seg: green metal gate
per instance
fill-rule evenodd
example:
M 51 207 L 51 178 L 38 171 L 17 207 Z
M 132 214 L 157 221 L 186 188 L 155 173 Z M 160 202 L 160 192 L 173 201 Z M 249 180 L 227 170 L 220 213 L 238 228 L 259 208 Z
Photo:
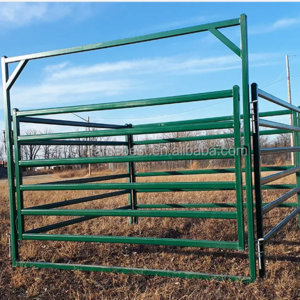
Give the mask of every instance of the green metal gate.
M 300 111 L 299 107 L 290 104 L 258 88 L 257 83 L 251 84 L 251 94 L 253 109 L 253 151 L 254 161 L 255 189 L 257 232 L 257 245 L 258 253 L 259 273 L 260 277 L 264 277 L 266 272 L 265 267 L 265 244 L 268 242 L 294 218 L 300 213 L 300 163 L 299 159 L 300 145 L 299 135 L 300 129 L 299 115 Z M 263 131 L 263 134 L 272 135 L 287 133 L 293 133 L 294 147 L 261 148 L 260 143 L 261 127 L 272 128 L 272 130 Z M 270 187 L 269 183 L 293 174 L 296 174 L 296 184 L 278 184 L 273 186 L 277 189 L 290 189 L 290 191 L 269 203 L 263 203 L 262 189 Z M 277 225 L 265 235 L 263 228 L 264 215 L 278 207 L 297 207 L 294 211 L 287 216 Z M 265 168 L 261 167 L 261 155 L 277 154 L 278 153 L 295 153 L 294 165 Z M 258 105 L 262 98 L 281 107 L 287 108 L 287 110 L 281 110 L 259 113 Z M 282 116 L 283 115 L 292 115 L 293 125 L 262 119 L 264 117 Z M 261 177 L 261 171 L 281 171 L 268 176 Z M 285 203 L 288 200 L 297 194 L 297 203 Z
M 85 46 L 8 58 L 2 57 L 2 71 L 7 137 L 7 151 L 11 232 L 12 265 L 17 266 L 88 270 L 192 278 L 209 278 L 241 280 L 247 282 L 255 280 L 256 276 L 255 243 L 254 236 L 252 186 L 250 113 L 246 16 L 242 14 L 240 18 L 137 37 Z M 227 90 L 179 96 L 110 103 L 33 110 L 27 111 L 15 109 L 11 115 L 10 90 L 26 65 L 30 60 L 113 47 L 179 36 L 208 30 L 242 59 L 242 90 L 243 134 L 240 129 L 240 113 L 239 86 Z M 170 245 L 174 246 L 216 248 L 245 250 L 243 211 L 243 189 L 245 189 L 248 233 L 249 271 L 250 276 L 233 276 L 163 270 L 156 270 L 120 267 L 80 265 L 55 263 L 21 261 L 19 257 L 18 240 L 44 240 L 139 244 Z M 20 148 L 24 145 L 36 144 L 43 145 L 80 145 L 92 143 L 73 139 L 106 136 L 126 136 L 126 142 L 111 142 L 115 145 L 127 147 L 128 151 L 138 145 L 149 143 L 165 143 L 166 140 L 134 141 L 134 135 L 170 132 L 211 130 L 233 128 L 233 134 L 220 134 L 208 137 L 214 139 L 233 137 L 235 149 L 244 149 L 244 153 L 238 152 L 234 155 L 219 153 L 212 155 L 161 155 L 157 156 L 151 155 L 142 156 L 134 155 L 100 157 L 21 161 Z M 50 124 L 87 127 L 87 123 L 43 118 L 39 116 L 56 114 L 131 108 L 209 100 L 222 98 L 233 98 L 233 115 L 226 117 L 140 125 L 119 125 L 90 123 L 90 127 L 104 129 L 85 132 L 76 132 L 58 133 L 28 136 L 20 135 L 20 124 L 25 122 L 36 124 Z M 66 235 L 46 234 L 45 232 L 101 216 L 127 216 L 133 224 L 138 222 L 138 218 L 147 217 L 237 219 L 237 242 L 159 238 L 108 236 Z M 235 160 L 235 168 L 216 170 L 197 170 L 196 174 L 223 173 L 235 173 L 235 182 L 152 182 L 142 183 L 136 181 L 138 177 L 167 175 L 163 172 L 135 173 L 135 162 L 157 161 L 214 159 L 230 158 Z M 23 184 L 22 169 L 28 167 L 101 163 L 113 163 L 127 163 L 127 173 L 103 178 L 92 178 L 33 185 Z M 236 190 L 236 204 L 231 204 L 237 211 L 188 211 L 181 208 L 213 208 L 222 207 L 222 204 L 210 203 L 200 204 L 179 204 L 176 210 L 167 210 L 171 206 L 166 204 L 146 205 L 139 205 L 137 194 L 145 192 L 188 191 L 199 191 L 215 190 Z M 53 203 L 29 208 L 23 207 L 23 193 L 27 191 L 41 191 L 63 190 L 116 190 L 108 193 L 62 202 Z M 129 201 L 128 205 L 112 210 L 86 210 L 62 209 L 63 206 L 116 196 L 128 193 Z M 24 216 L 34 216 L 41 215 L 78 216 L 78 218 L 27 231 L 24 230 Z M 217 29 L 240 25 L 241 33 L 241 49 L 234 44 Z M 119 178 L 128 178 L 128 183 L 93 183 L 93 182 Z M 200 135 L 196 137 L 177 138 L 175 142 L 206 139 Z M 18 66 L 9 77 L 8 69 L 9 64 L 18 62 Z M 196 171 L 177 171 L 181 174 L 194 174 Z M 242 184 L 242 172 L 245 172 L 245 185 Z M 242 158 L 245 166 L 242 171 L 241 164 Z M 240 144 L 242 134 L 244 145 Z

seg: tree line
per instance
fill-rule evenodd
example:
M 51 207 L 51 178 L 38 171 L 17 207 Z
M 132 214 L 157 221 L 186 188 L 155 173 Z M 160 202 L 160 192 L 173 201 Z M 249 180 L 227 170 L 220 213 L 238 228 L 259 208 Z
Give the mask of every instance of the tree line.
M 48 159 L 71 158 L 80 158 L 89 156 L 89 150 L 87 145 L 23 145 L 21 148 L 21 154 L 22 160 Z M 169 142 L 157 144 L 151 144 L 135 146 L 136 152 L 142 153 L 146 155 L 151 155 L 156 151 L 165 154 L 181 151 L 180 149 L 187 149 L 187 143 L 190 149 L 202 148 L 203 149 L 209 149 L 213 147 L 230 148 L 234 148 L 234 138 L 227 138 L 225 139 L 212 139 L 198 140 L 186 142 Z M 234 159 L 216 159 L 214 160 L 198 160 L 166 161 L 137 163 L 137 169 L 144 170 L 169 169 L 169 170 L 193 168 L 234 167 Z M 233 133 L 232 129 L 228 130 L 211 130 L 204 132 L 177 132 L 152 135 L 144 135 L 138 138 L 142 140 L 161 139 L 166 140 L 203 135 L 212 135 L 228 133 Z M 290 134 L 280 134 L 275 137 L 265 136 L 260 137 L 261 148 L 276 147 L 288 147 L 291 143 Z M 112 155 L 115 153 L 126 153 L 126 146 L 90 145 L 90 156 L 94 157 Z M 289 164 L 291 160 L 291 153 L 281 153 L 283 154 L 264 155 L 261 159 L 263 164 L 268 165 Z M 26 135 L 47 134 L 54 133 L 51 129 L 47 128 L 42 131 L 31 128 L 22 133 Z M 117 139 L 113 137 L 93 137 L 91 138 L 83 138 L 75 140 L 87 141 L 116 141 Z M 3 160 L 5 156 L 5 150 L 3 137 L 0 144 L 0 160 Z M 124 168 L 126 164 L 114 164 L 114 169 Z M 108 165 L 101 164 L 97 164 L 93 167 L 102 168 L 106 168 Z M 87 165 L 77 165 L 72 168 L 85 168 Z M 116 151 L 117 147 L 122 147 L 121 151 Z

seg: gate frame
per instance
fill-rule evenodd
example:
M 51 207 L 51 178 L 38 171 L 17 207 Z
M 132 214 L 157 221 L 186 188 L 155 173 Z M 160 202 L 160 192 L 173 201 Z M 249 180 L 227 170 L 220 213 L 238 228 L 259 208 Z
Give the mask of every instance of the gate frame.
M 266 274 L 265 257 L 265 244 L 289 223 L 293 219 L 298 215 L 298 222 L 300 227 L 300 117 L 300 108 L 262 90 L 258 88 L 257 83 L 251 83 L 251 92 L 253 140 L 253 153 L 254 173 L 255 187 L 256 219 L 257 241 L 259 277 L 264 278 Z M 286 166 L 277 173 L 261 178 L 261 155 L 274 153 L 294 153 L 295 157 L 294 165 Z M 296 184 L 290 186 L 290 191 L 269 203 L 263 203 L 262 189 L 264 185 L 293 174 L 296 174 Z M 272 130 L 268 130 L 270 135 L 284 133 L 293 133 L 294 147 L 268 148 L 261 148 L 260 143 L 260 127 L 274 128 Z M 274 209 L 284 204 L 288 207 L 297 207 L 294 211 L 287 216 L 271 230 L 266 234 L 264 234 L 264 215 Z M 261 98 L 287 109 L 283 110 L 259 113 L 259 99 Z M 292 115 L 293 125 L 288 125 L 283 123 L 260 119 L 260 117 L 271 117 L 280 115 Z M 284 203 L 288 200 L 297 194 L 297 203 Z M 277 188 L 280 189 L 280 184 Z
M 16 81 L 28 62 L 31 60 L 63 55 L 121 46 L 179 36 L 206 31 L 210 32 L 237 55 L 241 58 L 242 80 L 242 94 L 244 134 L 244 144 L 242 145 L 246 150 L 246 155 L 244 156 L 245 164 L 246 196 L 247 223 L 248 229 L 248 244 L 250 277 L 245 280 L 250 281 L 256 280 L 255 240 L 254 233 L 252 181 L 251 156 L 250 106 L 249 85 L 248 47 L 247 32 L 247 18 L 245 14 L 241 14 L 240 18 L 217 22 L 175 30 L 112 41 L 71 48 L 43 52 L 34 54 L 11 57 L 1 57 L 5 120 L 7 152 L 7 164 L 9 188 L 10 221 L 11 233 L 12 266 L 17 266 L 54 267 L 54 264 L 23 262 L 18 261 L 19 257 L 18 252 L 18 228 L 22 227 L 21 215 L 17 219 L 16 206 L 16 187 L 14 181 L 15 176 L 14 171 L 13 146 L 14 142 L 13 140 L 11 120 L 12 119 L 10 95 L 10 91 Z M 87 269 L 109 269 L 115 272 L 155 275 L 176 276 L 180 276 L 178 274 L 172 275 L 170 271 L 148 270 L 137 270 L 133 271 L 125 268 L 69 265 L 71 266 L 55 266 L 59 268 L 70 269 Z M 241 48 L 237 46 L 218 30 L 219 29 L 233 26 L 240 26 Z M 235 280 L 235 276 L 217 275 L 185 272 L 181 277 L 196 278 L 213 278 L 222 279 L 227 278 Z M 9 77 L 9 64 L 18 62 L 17 66 Z M 21 182 L 17 182 L 16 185 L 21 185 Z M 19 200 L 21 195 L 17 195 Z M 16 152 L 18 155 L 18 148 Z

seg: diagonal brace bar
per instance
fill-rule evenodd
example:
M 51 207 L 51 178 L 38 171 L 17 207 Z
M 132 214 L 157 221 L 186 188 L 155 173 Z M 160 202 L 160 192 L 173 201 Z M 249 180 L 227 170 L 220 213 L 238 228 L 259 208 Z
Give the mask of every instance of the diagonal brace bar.
M 239 47 L 235 45 L 235 44 L 219 31 L 215 28 L 212 28 L 208 30 L 223 43 L 236 54 L 240 57 L 241 57 L 241 51 Z
M 72 225 L 79 223 L 97 218 L 99 218 L 99 216 L 82 216 L 84 217 L 75 218 L 70 220 L 64 221 L 54 224 L 48 225 L 38 228 L 32 229 L 28 231 L 24 232 L 27 234 L 28 233 L 41 233 L 46 232 L 64 227 Z M 115 209 L 127 209 L 130 207 L 126 206 L 123 206 Z
M 28 62 L 28 60 L 24 59 L 26 60 L 21 60 L 18 65 L 13 72 L 6 83 L 6 86 L 7 90 L 10 90 L 17 79 L 25 67 Z

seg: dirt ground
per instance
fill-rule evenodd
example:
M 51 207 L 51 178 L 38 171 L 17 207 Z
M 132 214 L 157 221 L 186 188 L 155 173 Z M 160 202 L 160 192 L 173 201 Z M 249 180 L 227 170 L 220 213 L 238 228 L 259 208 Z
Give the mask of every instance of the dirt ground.
M 9 231 L 9 216 L 7 182 L 3 179 L 0 183 L 0 299 L 209 299 L 300 299 L 300 231 L 297 218 L 288 224 L 266 247 L 267 259 L 267 275 L 264 281 L 257 281 L 247 285 L 239 282 L 199 280 L 92 272 L 70 271 L 49 269 L 17 268 L 13 269 L 8 255 L 8 239 L 6 235 Z M 237 275 L 248 275 L 248 257 L 246 252 L 231 251 L 216 249 L 169 247 L 146 245 L 139 245 L 35 241 L 21 241 L 20 246 L 21 260 L 105 265 L 192 271 L 197 272 Z M 136 236 L 202 239 L 236 241 L 236 220 L 148 218 L 140 218 L 138 225 L 128 226 L 128 218 L 120 217 L 102 217 L 52 231 L 48 233 Z M 210 192 L 184 192 L 146 193 L 138 195 L 138 203 L 169 203 L 234 202 L 234 192 L 214 191 Z M 24 192 L 25 207 L 71 199 L 100 193 L 96 191 L 78 191 Z M 233 180 L 232 175 L 214 175 L 176 176 L 153 178 L 142 178 L 138 181 L 220 181 Z M 93 208 L 116 208 L 127 204 L 127 194 L 116 197 L 63 207 L 76 209 Z M 25 218 L 25 230 L 36 228 L 69 218 L 53 216 L 47 217 L 30 216 Z M 278 208 L 267 214 L 264 226 L 266 232 L 280 222 L 292 209 L 286 208 Z M 25 183 L 36 183 L 59 180 L 55 174 L 47 176 L 31 177 L 25 179 Z M 264 192 L 264 202 L 271 201 L 282 195 L 284 191 L 271 190 Z M 293 175 L 280 181 L 286 183 L 293 183 Z M 289 201 L 296 202 L 295 197 Z

